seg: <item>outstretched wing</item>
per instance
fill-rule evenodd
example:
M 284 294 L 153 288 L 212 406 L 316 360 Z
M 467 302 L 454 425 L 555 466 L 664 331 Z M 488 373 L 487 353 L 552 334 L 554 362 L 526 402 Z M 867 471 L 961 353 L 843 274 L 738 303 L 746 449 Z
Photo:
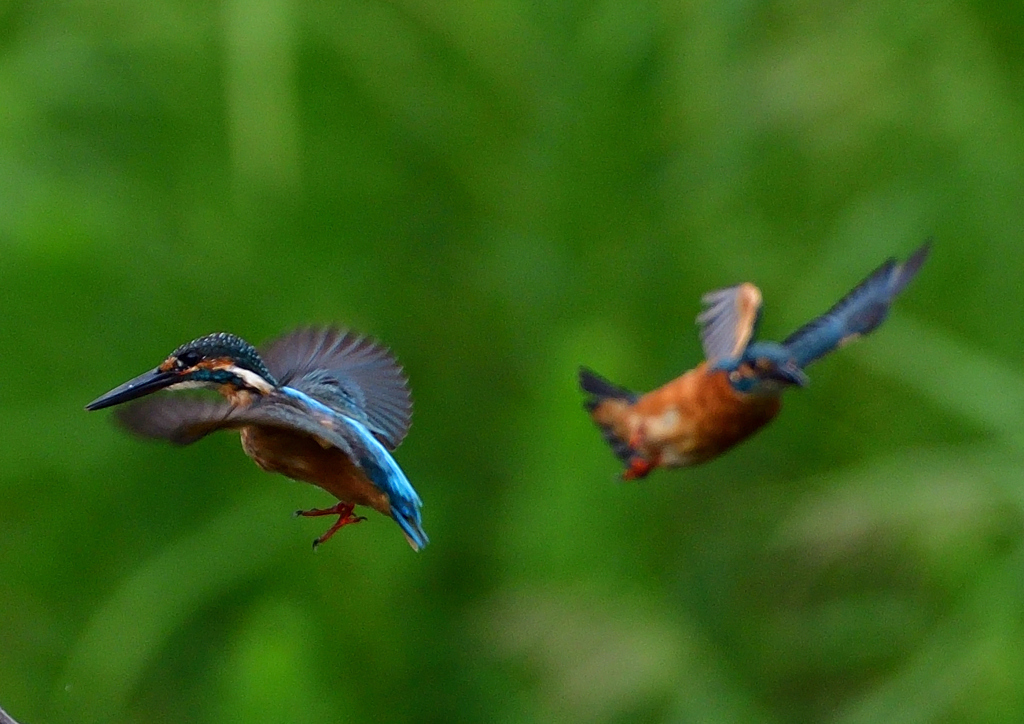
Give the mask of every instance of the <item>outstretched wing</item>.
M 806 324 L 788 337 L 783 343 L 793 356 L 798 366 L 804 367 L 836 348 L 877 328 L 886 318 L 893 299 L 904 289 L 917 273 L 927 257 L 930 249 L 930 242 L 926 242 L 903 263 L 897 264 L 894 258 L 890 258 L 824 314 Z
M 289 400 L 259 398 L 249 407 L 235 407 L 225 400 L 176 395 L 159 395 L 120 407 L 115 413 L 119 422 L 130 431 L 142 437 L 166 440 L 177 445 L 189 445 L 215 431 L 225 429 L 237 429 L 250 425 L 278 428 L 307 434 L 341 450 L 358 463 L 355 452 L 347 437 L 338 430 L 337 414 L 329 410 L 330 415 L 311 416 L 302 405 Z
M 400 444 L 410 428 L 412 405 L 405 375 L 401 367 L 388 349 L 373 339 L 343 329 L 310 327 L 297 330 L 268 343 L 261 352 L 263 359 L 279 383 L 304 392 L 313 397 L 337 406 L 339 411 L 361 421 L 392 450 Z
M 711 362 L 740 357 L 756 333 L 762 302 L 761 291 L 752 283 L 743 283 L 738 285 L 709 292 L 701 298 L 705 308 L 697 318 L 706 359 Z
M 232 415 L 236 410 L 224 399 L 192 397 L 186 394 L 158 394 L 129 404 L 119 406 L 114 413 L 120 424 L 130 431 L 143 437 L 166 440 L 178 445 L 188 445 L 217 430 L 241 426 L 232 423 Z

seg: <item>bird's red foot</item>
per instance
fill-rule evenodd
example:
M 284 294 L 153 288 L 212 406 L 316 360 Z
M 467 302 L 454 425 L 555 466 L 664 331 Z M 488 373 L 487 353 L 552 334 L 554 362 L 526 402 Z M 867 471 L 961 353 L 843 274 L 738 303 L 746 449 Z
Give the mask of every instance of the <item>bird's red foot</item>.
M 315 517 L 333 515 L 338 515 L 339 519 L 321 536 L 313 541 L 313 550 L 330 538 L 341 528 L 347 525 L 357 523 L 366 520 L 365 516 L 353 516 L 354 504 L 340 502 L 330 508 L 322 509 L 299 510 L 295 512 L 294 516 Z
M 628 481 L 642 478 L 647 476 L 655 467 L 651 462 L 644 458 L 639 456 L 635 456 L 630 459 L 628 466 L 622 473 L 622 479 Z

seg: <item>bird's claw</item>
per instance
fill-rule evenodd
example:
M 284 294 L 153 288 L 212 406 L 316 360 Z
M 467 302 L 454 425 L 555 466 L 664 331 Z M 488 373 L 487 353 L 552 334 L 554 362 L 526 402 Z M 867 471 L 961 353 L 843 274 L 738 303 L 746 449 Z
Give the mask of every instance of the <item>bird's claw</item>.
M 339 503 L 330 508 L 320 509 L 297 510 L 293 513 L 293 517 L 315 517 L 331 515 L 347 515 L 351 513 L 354 505 L 345 503 Z
M 365 516 L 350 516 L 342 518 L 323 535 L 313 540 L 312 549 L 314 552 L 318 550 L 319 546 L 331 537 L 337 530 L 346 525 L 357 523 L 367 520 Z
M 339 529 L 347 525 L 365 521 L 366 517 L 353 515 L 354 504 L 340 502 L 331 508 L 321 509 L 299 510 L 294 513 L 293 517 L 303 516 L 308 517 L 315 517 L 329 515 L 339 515 L 338 520 L 321 536 L 314 540 L 312 545 L 314 552 L 323 543 L 333 536 Z

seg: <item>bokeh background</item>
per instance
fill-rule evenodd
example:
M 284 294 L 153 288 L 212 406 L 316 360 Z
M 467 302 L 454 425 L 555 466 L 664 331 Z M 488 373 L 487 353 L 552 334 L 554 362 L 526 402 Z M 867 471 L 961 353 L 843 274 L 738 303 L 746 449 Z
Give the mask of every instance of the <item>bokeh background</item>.
M 1024 8 L 1017 2 L 700 2 L 645 0 L 223 0 L 8 2 L 0 6 L 0 413 L 0 704 L 23 724 L 191 722 L 831 722 L 835 724 L 1024 721 L 1024 283 Z M 130 438 L 84 404 L 200 334 L 228 329 L 256 343 L 308 322 L 339 322 L 385 339 L 407 368 L 416 402 L 413 431 L 396 456 L 422 495 L 430 547 L 414 555 L 392 522 L 373 513 L 313 554 L 309 544 L 327 522 L 290 518 L 292 510 L 330 503 L 320 490 L 258 471 L 227 433 L 182 450 Z M 767 298 L 762 333 L 777 340 L 829 306 L 890 254 L 903 257 L 931 235 L 934 254 L 879 333 L 813 366 L 811 388 L 788 395 L 781 418 L 729 455 L 702 467 L 656 474 L 639 484 L 616 483 L 618 465 L 582 412 L 574 375 L 581 362 L 634 389 L 651 389 L 700 360 L 694 317 L 704 290 L 749 279 Z

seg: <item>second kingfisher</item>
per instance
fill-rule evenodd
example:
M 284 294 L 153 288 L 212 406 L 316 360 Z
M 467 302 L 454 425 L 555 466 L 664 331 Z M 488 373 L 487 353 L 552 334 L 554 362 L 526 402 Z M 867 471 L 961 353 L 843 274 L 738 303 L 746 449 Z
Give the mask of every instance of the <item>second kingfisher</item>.
M 698 317 L 706 361 L 661 387 L 643 395 L 616 386 L 586 368 L 580 369 L 579 384 L 588 397 L 583 404 L 624 466 L 623 479 L 640 479 L 656 468 L 688 466 L 711 460 L 745 439 L 772 420 L 780 409 L 783 390 L 808 383 L 803 368 L 836 348 L 875 329 L 885 320 L 891 303 L 917 273 L 929 253 L 927 242 L 901 264 L 890 258 L 824 314 L 800 328 L 781 343 L 755 340 L 763 296 L 755 285 L 746 283 L 710 292 L 702 298 L 706 308 Z
M 228 333 L 210 334 L 178 347 L 156 368 L 124 383 L 86 406 L 89 411 L 109 407 L 167 389 L 206 387 L 218 390 L 225 399 L 165 395 L 137 402 L 119 411 L 118 418 L 132 432 L 186 446 L 219 429 L 240 429 L 243 449 L 262 469 L 322 487 L 341 501 L 330 508 L 296 512 L 304 516 L 337 515 L 339 520 L 313 543 L 316 548 L 343 526 L 365 519 L 352 514 L 356 504 L 368 506 L 395 519 L 415 551 L 429 542 L 421 524 L 419 497 L 391 455 L 404 438 L 410 426 L 411 402 L 404 373 L 388 349 L 371 339 L 346 330 L 304 328 L 269 343 L 261 353 L 243 339 Z

